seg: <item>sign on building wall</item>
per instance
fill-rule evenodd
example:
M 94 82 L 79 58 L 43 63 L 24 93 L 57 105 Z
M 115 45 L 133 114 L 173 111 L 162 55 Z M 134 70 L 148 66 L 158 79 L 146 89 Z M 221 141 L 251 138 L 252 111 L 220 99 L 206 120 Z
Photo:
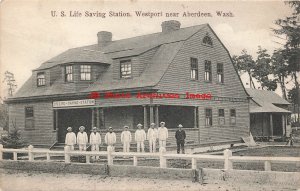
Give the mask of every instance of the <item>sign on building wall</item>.
M 84 106 L 88 106 L 95 105 L 95 99 L 85 99 L 81 100 L 76 100 L 60 101 L 54 101 L 53 104 L 53 108 L 63 107 L 67 107 Z

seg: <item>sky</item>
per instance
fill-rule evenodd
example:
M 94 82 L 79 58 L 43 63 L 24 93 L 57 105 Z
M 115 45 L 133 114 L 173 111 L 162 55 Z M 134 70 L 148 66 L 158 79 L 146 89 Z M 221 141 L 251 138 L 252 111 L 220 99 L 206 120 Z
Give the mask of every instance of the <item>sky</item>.
M 44 62 L 70 48 L 93 44 L 97 42 L 97 32 L 102 31 L 110 31 L 113 35 L 113 40 L 117 40 L 161 31 L 161 22 L 168 20 L 176 20 L 180 21 L 182 27 L 186 27 L 208 23 L 213 29 L 232 55 L 237 55 L 245 48 L 255 59 L 258 46 L 268 49 L 270 55 L 276 49 L 281 47 L 271 30 L 274 26 L 274 20 L 290 15 L 292 11 L 289 6 L 280 1 L 176 1 L 140 1 L 136 0 L 117 2 L 119 1 L 73 0 L 54 0 L 50 1 L 42 0 L 27 0 L 23 1 L 15 0 L 3 0 L 0 4 L 0 69 L 1 77 L 0 96 L 6 96 L 6 86 L 2 82 L 4 78 L 3 73 L 7 71 L 13 72 L 19 89 L 30 76 L 33 69 L 37 68 Z M 162 12 L 164 16 L 151 18 L 147 17 L 137 17 L 134 11 L 157 12 Z M 200 11 L 202 13 L 210 13 L 213 17 L 182 17 L 183 12 L 195 13 Z M 130 13 L 132 17 L 108 17 L 110 11 L 117 12 Z M 86 11 L 91 12 L 106 13 L 106 17 L 84 17 Z M 232 13 L 233 17 L 221 17 L 217 16 L 216 11 L 222 11 L 228 13 Z M 73 15 L 76 11 L 84 14 L 80 17 L 70 17 L 70 10 Z M 178 17 L 166 17 L 165 13 L 179 13 Z M 242 80 L 245 86 L 248 81 L 247 75 L 243 75 Z M 50 11 L 56 11 L 57 16 L 53 17 Z M 68 16 L 60 17 L 61 10 Z M 279 90 L 275 91 L 280 94 Z

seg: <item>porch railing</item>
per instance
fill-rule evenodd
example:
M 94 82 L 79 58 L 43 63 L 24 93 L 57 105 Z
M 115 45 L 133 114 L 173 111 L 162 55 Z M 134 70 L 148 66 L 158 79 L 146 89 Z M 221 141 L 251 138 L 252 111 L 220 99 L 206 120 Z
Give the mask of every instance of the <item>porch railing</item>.
M 35 155 L 40 154 L 46 155 L 46 161 L 51 163 L 51 156 L 64 156 L 64 163 L 71 163 L 71 156 L 85 156 L 86 160 L 86 163 L 90 163 L 90 158 L 93 156 L 105 156 L 108 165 L 113 165 L 115 157 L 132 157 L 133 166 L 138 166 L 138 158 L 150 158 L 159 159 L 159 164 L 160 168 L 167 168 L 167 159 L 176 159 L 191 160 L 191 169 L 197 169 L 197 161 L 201 161 L 205 160 L 212 161 L 219 161 L 224 162 L 224 170 L 233 170 L 233 162 L 264 162 L 264 171 L 271 171 L 271 167 L 272 163 L 293 163 L 299 166 L 300 164 L 300 157 L 270 157 L 248 156 L 232 156 L 232 151 L 228 150 L 229 149 L 224 150 L 223 155 L 216 155 L 194 154 L 174 154 L 166 153 L 164 148 L 160 149 L 160 152 L 156 153 L 144 153 L 132 152 L 126 153 L 122 152 L 102 151 L 71 151 L 67 145 L 64 149 L 64 151 L 60 151 L 46 150 L 36 149 L 31 145 L 26 149 L 15 149 L 3 148 L 3 145 L 0 144 L 0 160 L 4 160 L 3 157 L 3 153 L 12 153 L 14 162 L 18 160 L 18 154 L 28 154 L 28 161 L 35 161 Z

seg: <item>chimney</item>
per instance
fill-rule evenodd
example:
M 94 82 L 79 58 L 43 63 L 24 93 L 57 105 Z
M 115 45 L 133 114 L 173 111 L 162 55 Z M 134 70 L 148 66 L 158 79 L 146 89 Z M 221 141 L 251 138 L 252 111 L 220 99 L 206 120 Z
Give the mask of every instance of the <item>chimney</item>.
M 173 20 L 168 20 L 170 21 L 166 21 L 162 22 L 161 26 L 162 28 L 162 32 L 165 33 L 166 33 L 178 30 L 180 29 L 180 25 L 181 25 L 179 21 Z
M 103 47 L 109 44 L 112 40 L 112 33 L 110 32 L 105 31 L 101 31 L 97 33 L 98 41 L 98 45 L 101 47 Z

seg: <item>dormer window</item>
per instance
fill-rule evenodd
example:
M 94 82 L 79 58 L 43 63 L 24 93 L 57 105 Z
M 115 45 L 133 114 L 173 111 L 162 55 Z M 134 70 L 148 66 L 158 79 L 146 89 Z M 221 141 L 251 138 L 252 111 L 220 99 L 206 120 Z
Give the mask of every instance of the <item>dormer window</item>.
M 209 46 L 212 46 L 213 44 L 211 37 L 208 36 L 208 34 L 203 38 L 202 43 Z
M 37 84 L 38 88 L 40 86 L 45 86 L 45 73 L 44 72 L 41 72 L 37 73 Z
M 133 77 L 130 75 L 132 74 L 131 69 L 131 60 L 122 60 L 124 61 L 120 61 L 120 77 L 123 78 L 129 78 Z
M 69 65 L 70 66 L 65 66 L 65 81 L 68 82 L 72 82 L 73 80 L 73 66 Z
M 80 65 L 80 77 L 81 81 L 90 81 L 91 79 L 91 65 Z

